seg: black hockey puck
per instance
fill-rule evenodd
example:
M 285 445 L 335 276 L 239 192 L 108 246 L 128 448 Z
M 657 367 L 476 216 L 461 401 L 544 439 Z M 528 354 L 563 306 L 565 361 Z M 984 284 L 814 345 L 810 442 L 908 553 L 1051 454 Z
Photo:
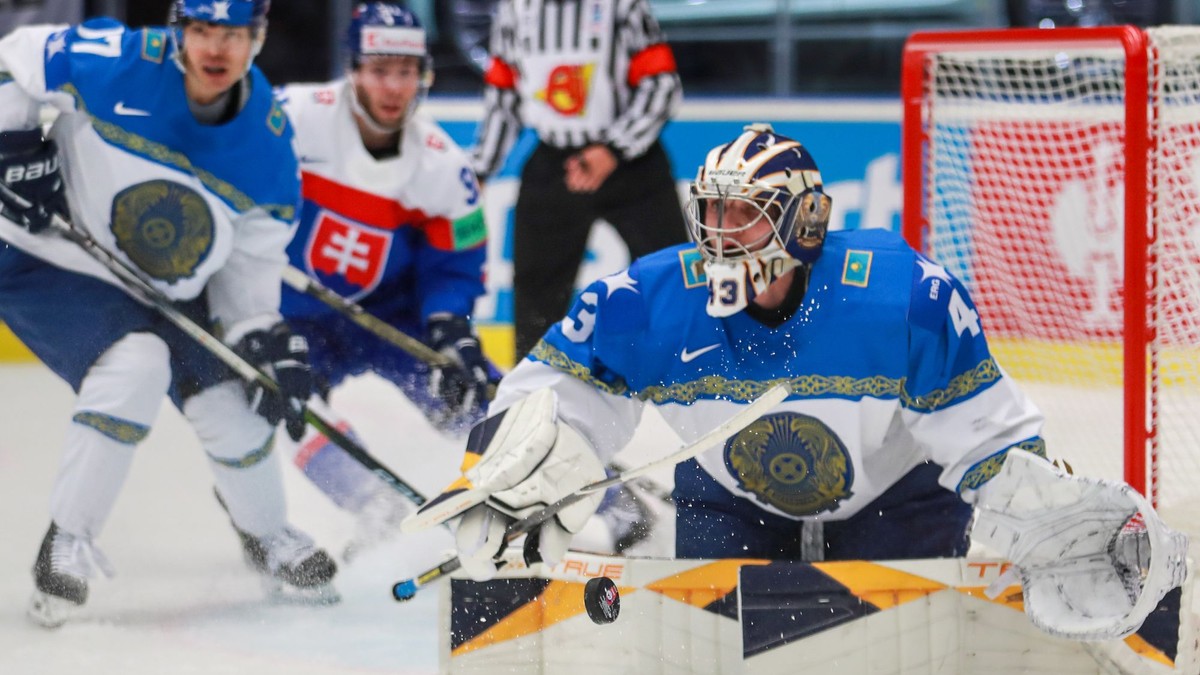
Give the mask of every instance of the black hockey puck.
M 620 596 L 615 583 L 609 578 L 601 576 L 588 581 L 584 590 L 584 603 L 588 616 L 595 624 L 602 625 L 613 623 L 618 617 L 620 610 Z

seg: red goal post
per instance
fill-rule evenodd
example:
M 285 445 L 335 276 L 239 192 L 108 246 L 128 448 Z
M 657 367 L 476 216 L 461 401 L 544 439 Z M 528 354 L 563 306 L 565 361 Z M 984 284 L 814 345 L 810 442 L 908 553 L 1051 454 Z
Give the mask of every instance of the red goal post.
M 1122 478 L 1151 498 L 1181 507 L 1200 490 L 1200 234 L 1200 82 L 1200 27 L 1098 27 L 914 33 L 906 43 L 902 72 L 903 231 L 909 242 L 964 280 L 979 308 L 999 363 L 1025 387 L 1046 413 L 1048 450 L 1105 477 Z

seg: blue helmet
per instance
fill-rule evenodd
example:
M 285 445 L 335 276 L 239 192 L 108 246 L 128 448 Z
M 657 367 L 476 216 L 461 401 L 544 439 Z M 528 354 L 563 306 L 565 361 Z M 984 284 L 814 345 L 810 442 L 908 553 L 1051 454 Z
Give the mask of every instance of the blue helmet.
M 391 2 L 368 2 L 356 5 L 351 17 L 346 38 L 346 49 L 349 67 L 354 68 L 360 63 L 361 57 L 373 55 L 416 56 L 421 58 L 423 71 L 429 69 L 429 59 L 426 43 L 426 32 L 415 14 L 402 6 Z
M 184 20 L 194 20 L 223 25 L 238 26 L 250 26 L 256 29 L 264 27 L 271 0 L 174 0 L 171 11 L 170 24 L 175 27 Z
M 691 187 L 686 212 L 690 236 L 701 254 L 709 281 L 722 280 L 725 291 L 710 298 L 709 313 L 714 316 L 726 316 L 742 309 L 778 277 L 798 265 L 815 262 L 821 253 L 831 213 L 831 199 L 824 194 L 821 175 L 811 154 L 797 141 L 775 133 L 770 124 L 750 124 L 734 141 L 712 148 Z M 734 211 L 752 214 L 746 223 L 727 222 L 726 214 Z M 711 205 L 717 222 L 706 221 Z M 765 221 L 770 228 L 757 227 Z M 710 282 L 710 291 L 718 286 Z
M 168 23 L 170 27 L 169 36 L 175 47 L 172 58 L 181 71 L 186 71 L 181 60 L 185 46 L 181 37 L 184 21 L 199 21 L 221 25 L 250 27 L 254 38 L 251 62 L 261 49 L 265 38 L 266 16 L 270 6 L 270 0 L 174 0 L 171 7 Z

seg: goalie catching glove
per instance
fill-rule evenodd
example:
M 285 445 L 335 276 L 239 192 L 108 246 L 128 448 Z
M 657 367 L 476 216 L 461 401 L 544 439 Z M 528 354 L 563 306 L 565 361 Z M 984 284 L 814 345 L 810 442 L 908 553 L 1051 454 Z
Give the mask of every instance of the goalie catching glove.
M 1146 500 L 1131 487 L 1121 482 L 1071 476 L 1028 452 L 1009 451 L 1000 473 L 979 488 L 971 538 L 1012 561 L 1012 567 L 986 591 L 993 598 L 1018 578 L 1023 588 L 1025 610 L 1033 625 L 1054 636 L 1087 641 L 1122 638 L 1137 630 L 1167 592 L 1183 583 L 1186 572 L 1187 537 L 1166 527 Z
M 505 535 L 508 525 L 592 483 L 606 478 L 604 467 L 585 438 L 557 418 L 557 396 L 552 389 L 540 389 L 506 410 L 475 425 L 468 438 L 462 477 L 406 519 L 401 528 L 408 533 L 436 525 L 461 515 L 456 540 L 459 558 L 466 573 L 476 580 L 487 580 L 496 573 L 496 563 L 506 547 Z M 527 535 L 524 550 L 526 562 L 554 564 L 563 556 L 573 535 L 579 531 L 601 503 L 603 490 L 559 510 L 554 516 Z

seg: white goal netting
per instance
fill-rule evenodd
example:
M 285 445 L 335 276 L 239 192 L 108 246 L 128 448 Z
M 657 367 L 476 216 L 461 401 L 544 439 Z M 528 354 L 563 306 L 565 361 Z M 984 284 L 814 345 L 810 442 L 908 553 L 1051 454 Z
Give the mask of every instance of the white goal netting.
M 1046 435 L 1051 456 L 1065 457 L 1080 473 L 1124 479 L 1154 495 L 1167 522 L 1200 536 L 1200 208 L 1200 27 L 1167 27 L 1143 31 L 1127 28 L 1097 31 L 1028 31 L 1026 41 L 942 40 L 921 53 L 921 68 L 906 71 L 905 101 L 920 96 L 920 115 L 905 114 L 906 153 L 919 146 L 919 164 L 906 156 L 906 190 L 920 190 L 920 214 L 905 213 L 907 235 L 969 285 L 1000 365 L 1019 380 L 1048 416 Z M 1148 467 L 1143 478 L 1136 467 L 1142 457 Z

